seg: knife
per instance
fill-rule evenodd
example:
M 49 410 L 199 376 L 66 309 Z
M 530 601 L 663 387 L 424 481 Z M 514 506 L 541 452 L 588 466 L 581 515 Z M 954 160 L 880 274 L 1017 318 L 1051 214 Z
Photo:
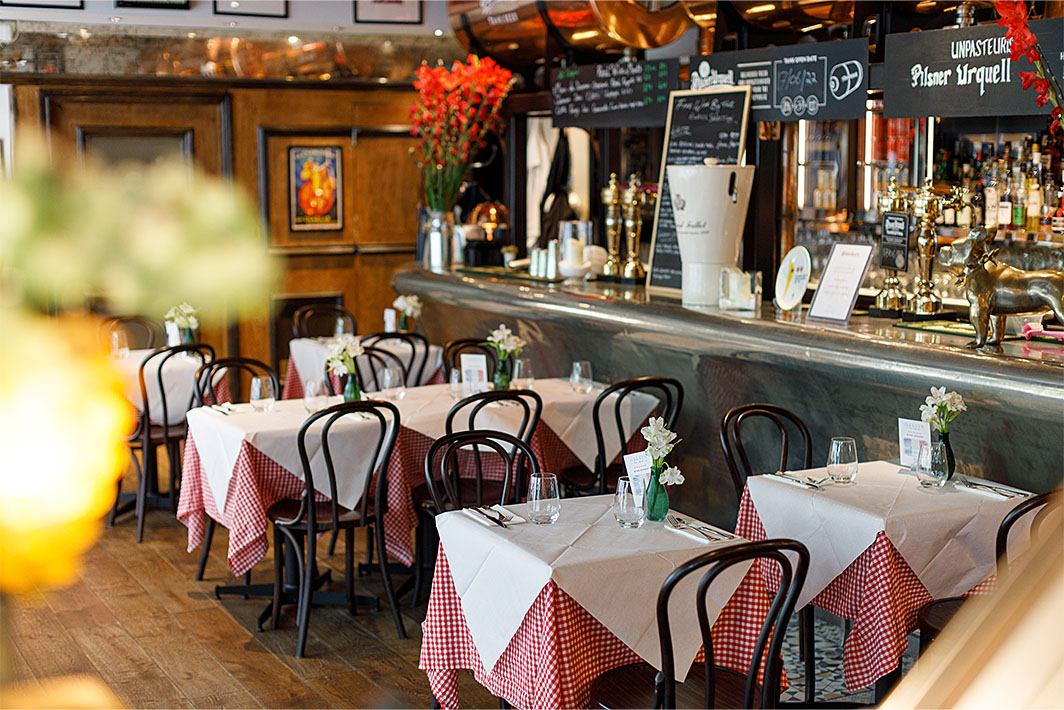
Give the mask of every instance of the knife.
M 500 520 L 496 518 L 489 515 L 483 511 L 475 507 L 471 507 L 466 509 L 474 512 L 502 528 L 506 529 L 509 527 Z
M 781 471 L 778 471 L 773 474 L 779 477 L 799 484 L 813 490 L 822 490 L 822 487 L 810 481 L 804 480 L 791 475 L 788 475 Z

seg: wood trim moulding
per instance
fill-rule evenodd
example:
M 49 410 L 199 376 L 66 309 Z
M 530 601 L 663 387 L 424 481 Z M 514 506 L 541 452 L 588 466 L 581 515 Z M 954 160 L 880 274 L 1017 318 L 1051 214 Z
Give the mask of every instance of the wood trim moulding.
M 358 253 L 358 248 L 354 245 L 324 245 L 320 246 L 312 245 L 306 246 L 267 246 L 266 250 L 267 254 L 282 256 L 303 256 L 326 255 L 354 255 Z
M 410 242 L 408 243 L 381 243 L 361 244 L 357 246 L 356 254 L 376 255 L 391 254 L 414 253 L 416 250 L 416 242 Z
M 81 86 L 88 89 L 123 88 L 155 88 L 168 89 L 181 88 L 226 91 L 235 88 L 261 89 L 292 88 L 319 90 L 371 89 L 393 91 L 413 91 L 412 81 L 395 81 L 378 78 L 360 78 L 320 80 L 249 79 L 233 77 L 221 78 L 177 77 L 164 77 L 139 75 L 123 76 L 83 74 L 36 74 L 17 72 L 0 72 L 0 84 L 51 86 Z

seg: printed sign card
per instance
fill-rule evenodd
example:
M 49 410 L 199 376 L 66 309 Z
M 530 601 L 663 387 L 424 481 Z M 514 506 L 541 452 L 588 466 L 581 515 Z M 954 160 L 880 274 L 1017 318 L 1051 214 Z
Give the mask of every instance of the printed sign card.
M 648 453 L 645 449 L 644 451 L 624 455 L 623 460 L 627 474 L 630 478 L 634 498 L 637 504 L 642 504 L 643 496 L 651 474 L 652 462 Z
M 930 423 L 917 420 L 898 418 L 899 433 L 900 463 L 902 467 L 914 468 L 921 443 L 931 443 Z
M 397 311 L 393 308 L 384 308 L 384 332 L 396 332 L 397 328 Z
M 884 212 L 882 219 L 882 231 L 879 256 L 880 267 L 904 273 L 908 268 L 908 253 L 910 229 L 908 214 L 900 212 Z
M 859 290 L 864 280 L 871 261 L 873 250 L 872 245 L 839 244 L 835 243 L 832 248 L 827 265 L 821 277 L 810 307 L 807 318 L 841 322 L 847 322 L 855 305 Z
M 487 355 L 481 354 L 464 353 L 459 356 L 463 388 L 467 391 L 478 392 L 487 387 L 488 376 Z

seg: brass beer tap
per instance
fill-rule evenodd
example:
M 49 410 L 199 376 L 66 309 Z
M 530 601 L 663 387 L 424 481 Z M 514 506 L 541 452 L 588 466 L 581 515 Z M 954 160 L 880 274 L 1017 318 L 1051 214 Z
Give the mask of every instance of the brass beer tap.
M 874 304 L 874 308 L 879 311 L 892 312 L 900 311 L 906 307 L 910 297 L 901 286 L 897 269 L 891 269 L 884 283 L 883 289 L 877 294 Z M 909 199 L 911 190 L 899 188 L 896 176 L 891 176 L 889 182 L 887 191 L 879 196 L 877 206 L 881 215 L 887 212 L 904 213 L 908 223 L 910 208 Z
M 646 279 L 646 272 L 640 261 L 638 256 L 640 236 L 642 225 L 641 209 L 646 202 L 647 196 L 637 175 L 633 173 L 629 177 L 628 185 L 623 192 L 621 199 L 623 206 L 624 230 L 627 246 L 627 255 L 620 275 L 626 280 L 641 281 Z
M 617 175 L 614 171 L 610 176 L 608 185 L 601 190 L 601 196 L 605 211 L 604 226 L 608 256 L 602 267 L 602 276 L 615 278 L 621 275 L 621 263 L 619 254 L 620 234 L 622 226 L 620 205 L 621 201 L 621 192 L 617 182 Z
M 912 198 L 913 213 L 918 221 L 918 264 L 917 293 L 909 302 L 906 311 L 917 316 L 930 316 L 942 312 L 942 302 L 940 297 L 934 293 L 932 278 L 935 258 L 938 246 L 938 240 L 935 224 L 944 207 L 964 205 L 959 190 L 954 188 L 948 196 L 934 194 L 932 179 L 927 177 L 923 186 Z

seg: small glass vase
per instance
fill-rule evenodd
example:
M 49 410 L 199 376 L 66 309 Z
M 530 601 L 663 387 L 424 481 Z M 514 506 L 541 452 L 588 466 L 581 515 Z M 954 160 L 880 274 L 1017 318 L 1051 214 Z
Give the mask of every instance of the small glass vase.
M 660 483 L 660 476 L 662 472 L 662 466 L 653 466 L 651 470 L 651 474 L 645 495 L 646 516 L 650 520 L 659 522 L 665 519 L 669 509 L 669 501 L 666 486 Z
M 511 377 L 510 366 L 507 360 L 503 360 L 495 372 L 493 379 L 493 389 L 497 391 L 510 389 Z
M 343 394 L 344 402 L 357 402 L 361 400 L 361 394 L 357 382 L 357 378 L 354 374 L 350 374 L 344 387 Z
M 948 475 L 946 480 L 953 480 L 956 467 L 956 463 L 954 453 L 951 446 L 948 432 L 939 432 L 938 437 L 940 442 L 944 444 L 948 467 Z
M 195 344 L 195 331 L 190 328 L 180 328 L 179 331 L 181 335 L 181 345 L 188 345 Z
M 446 271 L 454 265 L 453 240 L 455 218 L 453 210 L 435 210 L 429 209 L 422 211 L 422 220 L 419 231 L 419 240 L 422 246 L 422 264 L 424 268 L 434 271 Z
M 398 330 L 400 332 L 410 332 L 409 321 L 409 316 L 404 313 L 399 313 Z

